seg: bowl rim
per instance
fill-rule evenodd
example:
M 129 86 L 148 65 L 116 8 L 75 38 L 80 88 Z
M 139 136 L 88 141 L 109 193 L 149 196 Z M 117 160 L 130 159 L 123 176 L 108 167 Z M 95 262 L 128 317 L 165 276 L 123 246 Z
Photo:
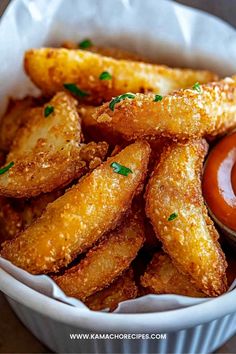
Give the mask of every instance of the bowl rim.
M 8 297 L 14 300 L 18 303 L 40 314 L 58 322 L 93 332 L 112 333 L 120 332 L 121 333 L 152 333 L 157 330 L 159 333 L 176 331 L 210 322 L 227 315 L 236 313 L 236 300 L 235 302 L 236 289 L 217 297 L 203 303 L 180 309 L 160 312 L 128 314 L 109 313 L 92 311 L 85 309 L 80 309 L 51 298 L 36 291 L 24 284 L 20 282 L 2 269 L 0 269 L 0 290 Z

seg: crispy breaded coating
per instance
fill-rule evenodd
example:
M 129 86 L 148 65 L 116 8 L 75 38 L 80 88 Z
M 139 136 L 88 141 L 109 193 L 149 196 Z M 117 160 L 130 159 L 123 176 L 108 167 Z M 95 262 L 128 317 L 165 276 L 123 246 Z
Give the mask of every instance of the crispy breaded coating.
M 23 99 L 17 100 L 10 99 L 7 110 L 5 114 L 0 121 L 0 149 L 5 152 L 9 152 L 10 148 L 15 137 L 17 131 L 28 119 L 28 113 L 31 107 L 35 106 L 35 99 L 32 97 L 27 97 Z
M 111 284 L 120 274 L 129 267 L 131 262 L 136 256 L 144 241 L 144 226 L 142 220 L 138 215 L 130 218 L 123 226 L 111 232 L 103 241 L 88 252 L 79 264 L 66 270 L 64 274 L 53 278 L 57 284 L 64 292 L 68 296 L 78 298 L 84 301 L 89 296 Z
M 122 216 L 129 208 L 134 195 L 139 191 L 146 175 L 150 149 L 148 143 L 140 141 L 130 145 L 101 165 L 88 175 L 83 178 L 79 183 L 70 189 L 62 196 L 48 206 L 42 216 L 38 219 L 14 240 L 11 242 L 6 242 L 0 254 L 3 257 L 11 261 L 16 265 L 34 274 L 56 272 L 61 268 L 68 265 L 77 255 L 83 252 L 90 247 L 106 232 L 110 229 L 114 229 Z M 125 176 L 115 172 L 111 166 L 114 161 L 132 170 L 132 172 Z
M 83 159 L 81 155 L 84 155 L 84 149 L 93 151 L 97 145 L 97 151 L 94 157 L 100 157 L 101 145 L 106 147 L 106 153 L 108 148 L 107 143 L 95 144 L 87 146 L 80 145 L 81 137 L 81 128 L 76 107 L 76 101 L 66 93 L 62 92 L 55 95 L 51 101 L 42 108 L 33 108 L 25 125 L 19 129 L 17 133 L 10 151 L 7 157 L 6 166 L 13 161 L 14 165 L 9 170 L 0 176 L 0 195 L 19 198 L 36 196 L 68 185 L 72 180 L 79 177 L 88 170 L 87 166 L 90 162 Z M 54 110 L 49 116 L 45 117 L 45 109 L 52 106 Z
M 137 54 L 133 52 L 122 49 L 116 47 L 106 46 L 100 46 L 92 44 L 92 45 L 85 49 L 87 51 L 99 54 L 103 56 L 109 57 L 120 60 L 122 59 L 136 61 L 146 62 L 148 61 L 146 58 L 142 57 Z M 79 45 L 75 42 L 69 41 L 64 41 L 61 45 L 61 47 L 68 49 L 79 49 Z
M 52 48 L 42 48 L 40 49 L 32 49 L 26 52 L 24 64 L 26 72 L 33 82 L 42 90 L 43 94 L 50 96 L 63 89 L 65 83 L 71 83 L 76 84 L 79 89 L 83 91 L 83 94 L 77 92 L 79 98 L 94 104 L 109 100 L 113 97 L 128 92 L 154 92 L 160 94 L 165 94 L 179 88 L 191 87 L 197 80 L 201 83 L 212 81 L 216 79 L 216 75 L 207 71 L 196 71 L 189 69 L 174 69 L 163 66 L 149 64 L 124 60 L 118 60 L 82 50 L 70 50 L 62 48 L 58 49 Z M 100 80 L 100 74 L 105 71 L 109 72 L 111 79 L 105 80 Z
M 152 223 L 157 236 L 162 241 L 165 251 L 171 258 L 175 266 L 183 273 L 189 276 L 191 280 L 196 287 L 209 296 L 216 296 L 221 294 L 226 291 L 226 284 L 227 284 L 225 271 L 227 266 L 224 255 L 218 242 L 218 234 L 211 219 L 208 216 L 202 195 L 201 184 L 201 173 L 203 165 L 203 161 L 207 151 L 207 147 L 205 141 L 201 140 L 196 140 L 185 144 L 177 143 L 169 147 L 165 148 L 150 180 L 146 192 L 146 212 Z
M 114 311 L 117 307 L 119 303 L 128 300 L 135 299 L 138 293 L 138 289 L 135 283 L 132 269 L 130 269 L 116 279 L 112 284 L 100 291 L 95 293 L 87 298 L 86 297 L 85 303 L 91 310 L 98 311 L 108 308 L 110 311 Z
M 236 81 L 227 78 L 219 82 L 206 84 L 199 86 L 200 93 L 194 89 L 182 89 L 169 94 L 158 101 L 155 101 L 155 95 L 151 94 L 146 95 L 142 94 L 136 94 L 134 99 L 126 99 L 116 104 L 113 112 L 109 107 L 109 103 L 105 103 L 103 106 L 99 107 L 93 117 L 98 123 L 99 129 L 111 129 L 118 134 L 120 134 L 127 140 L 149 136 L 170 138 L 176 140 L 182 140 L 207 136 L 212 137 L 226 132 L 236 126 Z
M 163 252 L 157 252 L 153 257 L 151 261 L 148 265 L 147 270 L 141 278 L 141 284 L 144 288 L 148 288 L 149 293 L 160 294 L 172 294 L 183 295 L 193 297 L 205 297 L 206 295 L 195 287 L 190 281 L 188 276 L 179 272 L 172 262 L 169 256 Z

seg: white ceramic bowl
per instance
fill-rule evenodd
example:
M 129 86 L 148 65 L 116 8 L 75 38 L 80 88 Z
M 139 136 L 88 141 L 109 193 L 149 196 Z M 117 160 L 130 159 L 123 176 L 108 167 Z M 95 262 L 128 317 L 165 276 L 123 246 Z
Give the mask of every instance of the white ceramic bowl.
M 236 289 L 231 292 L 201 304 L 182 309 L 155 313 L 135 314 L 115 314 L 99 312 L 87 312 L 54 300 L 31 289 L 18 281 L 4 271 L 0 269 L 0 288 L 6 295 L 7 299 L 15 312 L 21 320 L 32 333 L 48 347 L 52 350 L 59 353 L 158 353 L 162 354 L 173 353 L 177 354 L 190 353 L 208 353 L 214 351 L 230 338 L 236 331 Z M 104 340 L 100 339 L 86 340 L 70 340 L 70 333 L 86 334 L 91 333 L 155 333 L 166 334 L 166 339 L 155 340 L 151 339 L 129 340 Z
M 207 67 L 224 75 L 229 75 L 236 71 L 236 34 L 234 29 L 210 16 L 191 10 L 168 1 L 157 0 L 78 0 L 39 0 L 35 1 L 17 0 L 9 8 L 0 23 L 0 77 L 4 85 L 0 86 L 1 110 L 6 97 L 17 90 L 23 95 L 28 93 L 28 81 L 23 77 L 20 59 L 27 48 L 46 45 L 50 43 L 60 43 L 64 39 L 78 40 L 78 28 L 81 36 L 92 38 L 98 43 L 111 43 L 115 41 L 122 47 L 142 53 L 147 53 L 153 60 L 157 59 L 161 62 L 180 64 L 195 67 Z M 110 314 L 99 312 L 88 312 L 65 304 L 45 296 L 31 289 L 0 269 L 0 288 L 5 294 L 14 311 L 29 330 L 47 346 L 54 351 L 63 353 L 146 353 L 205 353 L 212 352 L 230 338 L 236 331 L 236 290 L 201 304 L 182 309 L 155 313 L 135 314 Z M 166 339 L 158 340 L 70 340 L 70 333 L 167 333 Z M 56 15 L 56 23 L 50 20 L 53 11 Z

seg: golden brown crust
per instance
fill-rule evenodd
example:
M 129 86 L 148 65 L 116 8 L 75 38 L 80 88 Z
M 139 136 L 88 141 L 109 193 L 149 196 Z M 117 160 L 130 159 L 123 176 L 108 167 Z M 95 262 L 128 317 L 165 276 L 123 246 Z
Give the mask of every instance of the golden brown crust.
M 116 279 L 112 284 L 98 292 L 95 293 L 87 298 L 86 297 L 85 303 L 91 310 L 98 311 L 109 308 L 110 311 L 114 311 L 117 307 L 119 303 L 128 300 L 135 299 L 138 293 L 138 289 L 135 283 L 132 269 L 130 269 Z
M 202 195 L 200 174 L 202 169 L 204 158 L 207 150 L 205 141 L 193 141 L 186 144 L 178 143 L 164 149 L 160 161 L 155 170 L 149 182 L 146 193 L 146 212 L 152 223 L 156 234 L 162 242 L 165 250 L 169 255 L 177 268 L 182 272 L 190 276 L 193 283 L 202 291 L 210 296 L 214 296 L 219 295 L 226 291 L 226 277 L 225 272 L 227 266 L 224 255 L 217 240 L 218 234 L 207 212 Z M 171 221 L 168 221 L 169 217 L 175 212 L 178 216 Z
M 111 284 L 125 269 L 127 269 L 132 261 L 136 256 L 144 241 L 144 226 L 140 218 L 134 216 L 120 228 L 112 232 L 99 244 L 89 251 L 79 264 L 65 271 L 64 275 L 53 277 L 58 286 L 64 291 L 67 296 L 79 298 L 83 301 L 89 296 Z
M 182 89 L 163 97 L 161 101 L 155 103 L 153 94 L 136 94 L 135 99 L 126 99 L 115 105 L 114 111 L 111 111 L 107 103 L 100 107 L 92 117 L 96 120 L 100 129 L 112 129 L 115 133 L 120 134 L 127 140 L 148 136 L 163 137 L 170 138 L 176 140 L 185 140 L 191 138 L 198 138 L 204 136 L 215 136 L 219 134 L 224 133 L 236 125 L 236 81 L 228 78 L 218 82 L 201 85 L 201 92 L 191 89 Z
M 83 252 L 90 247 L 108 230 L 114 228 L 121 217 L 130 206 L 133 197 L 142 184 L 145 178 L 150 151 L 148 143 L 139 141 L 127 147 L 118 154 L 94 170 L 91 174 L 86 176 L 76 185 L 69 190 L 62 196 L 48 206 L 42 216 L 14 240 L 10 242 L 5 243 L 2 251 L 1 256 L 11 261 L 16 265 L 35 274 L 53 272 L 57 272 L 60 268 L 69 264 L 78 254 Z M 115 173 L 109 165 L 113 162 L 117 162 L 132 169 L 133 173 L 131 173 L 126 177 L 122 175 Z
M 124 60 L 118 60 L 82 50 L 70 50 L 62 48 L 58 49 L 49 48 L 33 49 L 26 52 L 24 64 L 26 72 L 34 83 L 42 90 L 45 95 L 52 95 L 56 92 L 62 90 L 65 83 L 74 83 L 81 89 L 90 95 L 83 97 L 84 101 L 95 103 L 99 103 L 110 100 L 113 97 L 128 92 L 153 92 L 161 94 L 165 94 L 179 88 L 191 87 L 197 80 L 201 83 L 212 81 L 217 78 L 215 74 L 205 71 L 196 71 L 188 69 L 173 69 L 163 66 L 149 64 Z M 99 80 L 100 74 L 107 70 L 112 76 L 112 80 Z
M 14 162 L 14 166 L 7 172 L 0 176 L 0 195 L 19 198 L 36 196 L 68 185 L 72 180 L 79 177 L 88 170 L 88 162 L 81 157 L 84 153 L 84 149 L 94 151 L 94 147 L 97 146 L 97 150 L 94 157 L 100 157 L 101 144 L 106 147 L 106 153 L 108 148 L 106 143 L 93 144 L 88 146 L 80 145 L 81 137 L 81 129 L 75 101 L 72 97 L 67 94 L 62 92 L 55 95 L 51 101 L 42 108 L 33 108 L 30 113 L 29 118 L 23 127 L 19 129 L 16 135 L 12 146 L 7 158 L 6 165 L 12 161 Z M 54 107 L 54 112 L 47 117 L 44 116 L 44 109 L 49 105 Z
M 5 152 L 9 151 L 17 131 L 28 119 L 28 112 L 35 104 L 35 99 L 32 97 L 27 97 L 23 99 L 17 100 L 10 99 L 7 110 L 5 114 L 0 121 L 0 149 Z
M 160 294 L 174 294 L 187 296 L 194 297 L 205 297 L 206 295 L 195 287 L 190 281 L 189 277 L 179 272 L 172 262 L 169 256 L 163 252 L 157 252 L 153 257 L 146 270 L 145 274 L 141 278 L 141 284 L 143 287 L 148 289 L 149 293 Z

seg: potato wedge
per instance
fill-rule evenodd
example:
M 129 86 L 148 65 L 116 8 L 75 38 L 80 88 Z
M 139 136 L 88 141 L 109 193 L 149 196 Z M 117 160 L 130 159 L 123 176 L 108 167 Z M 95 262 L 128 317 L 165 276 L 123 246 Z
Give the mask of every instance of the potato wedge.
M 146 212 L 152 223 L 157 236 L 162 241 L 165 251 L 171 258 L 175 266 L 183 273 L 189 276 L 193 284 L 201 291 L 210 296 L 216 296 L 221 294 L 227 290 L 227 282 L 225 273 L 227 265 L 225 257 L 217 240 L 218 234 L 211 219 L 208 216 L 202 195 L 200 174 L 203 166 L 203 161 L 207 151 L 207 146 L 204 140 L 197 140 L 185 144 L 177 143 L 164 149 L 159 163 L 154 171 L 154 173 L 149 182 L 146 193 Z
M 76 50 L 45 48 L 40 49 L 33 49 L 26 52 L 25 57 L 25 70 L 31 79 L 42 91 L 46 95 L 50 96 L 63 89 L 64 84 L 74 83 L 77 88 L 76 93 L 78 98 L 82 98 L 86 102 L 99 103 L 110 100 L 113 96 L 117 96 L 126 92 L 154 92 L 160 94 L 166 94 L 175 89 L 181 88 L 190 87 L 197 81 L 201 83 L 212 81 L 217 78 L 214 74 L 207 71 L 196 71 L 188 69 L 172 69 L 165 66 L 161 66 L 123 60 L 118 60 L 81 50 Z M 100 75 L 105 71 L 109 72 L 111 79 L 101 80 Z
M 128 300 L 135 299 L 138 293 L 138 289 L 135 283 L 132 269 L 130 269 L 117 278 L 112 284 L 100 291 L 86 298 L 85 303 L 91 310 L 98 311 L 108 308 L 110 311 L 114 311 L 117 307 L 119 303 Z
M 17 131 L 28 119 L 28 112 L 35 104 L 35 99 L 32 97 L 27 97 L 20 100 L 16 100 L 10 99 L 7 110 L 5 114 L 0 121 L 0 150 L 1 150 L 7 153 L 9 152 L 11 146 Z
M 137 54 L 133 52 L 127 51 L 116 47 L 106 46 L 100 46 L 92 44 L 92 45 L 85 49 L 84 50 L 102 55 L 103 56 L 109 57 L 120 60 L 130 60 L 135 61 L 148 62 L 147 58 L 142 57 Z M 70 41 L 64 41 L 61 45 L 61 47 L 68 49 L 82 49 L 77 43 Z
M 48 206 L 42 216 L 38 219 L 14 240 L 10 242 L 5 243 L 1 252 L 1 256 L 11 261 L 16 265 L 34 274 L 56 272 L 61 268 L 68 265 L 77 255 L 83 252 L 90 247 L 106 232 L 110 229 L 115 228 L 122 216 L 129 208 L 135 193 L 139 192 L 147 172 L 147 167 L 150 151 L 148 143 L 139 141 L 130 145 L 97 168 L 89 175 L 85 176 L 80 182 L 69 190 L 62 196 Z M 133 171 L 126 176 L 115 172 L 110 165 L 115 162 L 130 169 Z
M 111 284 L 120 274 L 129 267 L 131 262 L 136 256 L 144 241 L 144 226 L 142 220 L 137 216 L 133 216 L 120 228 L 110 233 L 103 241 L 88 252 L 79 264 L 70 268 L 62 275 L 53 278 L 54 280 L 67 296 L 74 297 L 82 300 L 83 301 L 89 296 Z
M 236 81 L 227 78 L 223 80 L 215 83 L 205 84 L 199 87 L 200 92 L 193 89 L 180 90 L 169 94 L 158 101 L 155 101 L 155 95 L 151 94 L 146 95 L 140 94 L 136 94 L 134 99 L 126 99 L 116 104 L 113 112 L 109 107 L 109 102 L 97 109 L 92 118 L 98 122 L 98 129 L 111 129 L 116 133 L 121 135 L 127 140 L 131 140 L 142 137 L 164 137 L 176 140 L 185 140 L 190 138 L 211 137 L 224 133 L 236 126 Z
M 169 256 L 163 252 L 157 252 L 153 257 L 147 268 L 146 272 L 141 278 L 141 284 L 143 287 L 148 289 L 149 293 L 160 294 L 172 294 L 183 295 L 193 297 L 205 297 L 206 295 L 195 287 L 190 281 L 187 276 L 179 272 L 172 262 Z
M 94 155 L 100 157 L 101 147 L 106 147 L 106 152 L 108 147 L 106 143 L 102 143 L 98 146 L 94 143 L 88 147 L 80 145 L 81 135 L 81 129 L 78 114 L 76 108 L 76 101 L 67 94 L 62 92 L 57 94 L 44 108 L 35 108 L 31 110 L 29 119 L 24 127 L 20 128 L 17 133 L 10 151 L 7 157 L 6 166 L 13 161 L 14 165 L 10 169 L 0 176 L 0 195 L 5 196 L 19 198 L 36 196 L 66 186 L 74 179 L 79 177 L 88 170 L 87 166 L 89 162 L 83 159 L 80 155 L 84 155 L 84 149 L 94 151 L 94 147 L 97 146 L 97 154 Z M 47 117 L 44 116 L 46 107 L 54 107 L 54 111 Z

